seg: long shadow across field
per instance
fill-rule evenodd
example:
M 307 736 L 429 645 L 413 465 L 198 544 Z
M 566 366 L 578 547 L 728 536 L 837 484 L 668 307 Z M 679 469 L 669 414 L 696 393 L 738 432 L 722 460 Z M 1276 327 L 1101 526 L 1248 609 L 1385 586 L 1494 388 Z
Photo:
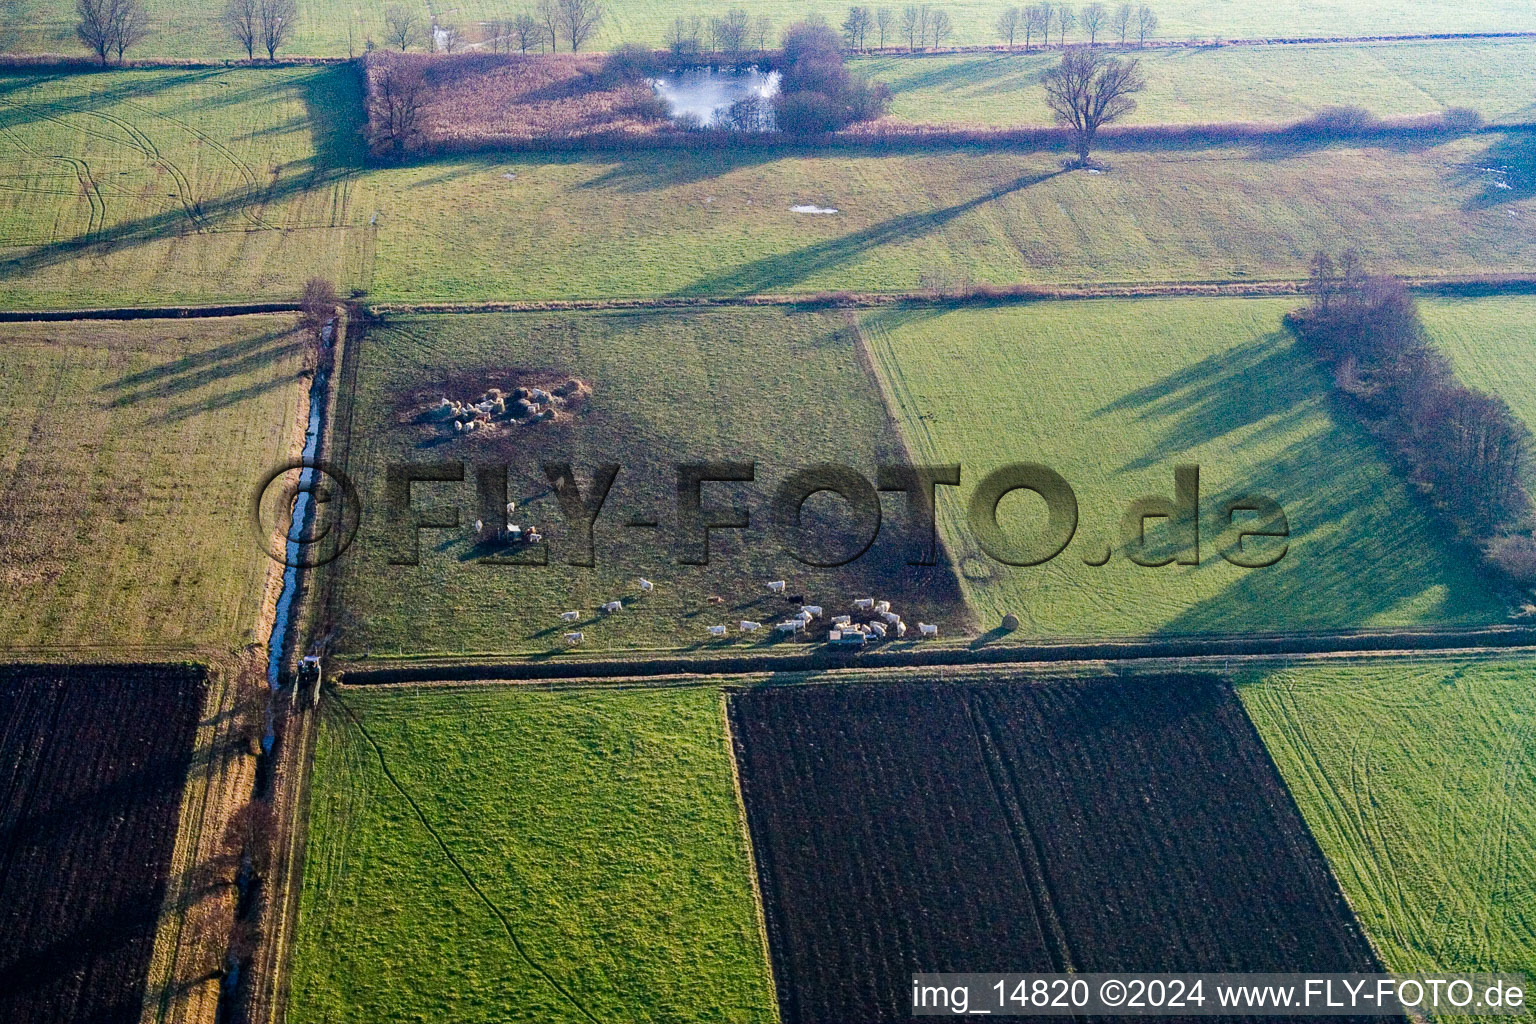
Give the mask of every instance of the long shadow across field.
M 1230 584 L 1167 621 L 1157 635 L 1230 632 L 1273 620 L 1275 630 L 1361 627 L 1395 611 L 1413 608 L 1410 618 L 1438 624 L 1483 623 L 1503 618 L 1497 594 L 1455 539 L 1414 504 L 1417 499 L 1381 460 L 1375 441 L 1349 421 L 1350 412 L 1334 406 L 1325 381 L 1281 331 L 1183 368 L 1104 407 L 1097 414 L 1134 409 L 1148 430 L 1147 452 L 1121 466 L 1122 473 L 1174 461 L 1202 445 L 1222 441 L 1236 451 L 1296 433 L 1312 417 L 1319 425 L 1260 464 L 1250 463 L 1242 479 L 1225 478 L 1207 466 L 1201 478 L 1201 563 L 1197 565 L 1138 569 L 1145 573 L 1234 573 L 1221 555 L 1236 539 L 1220 513 L 1227 502 L 1251 495 L 1269 496 L 1283 506 L 1289 529 L 1286 554 L 1272 567 L 1242 570 Z
M 673 293 L 677 296 L 710 295 L 746 295 L 762 293 L 794 285 L 814 275 L 839 266 L 882 246 L 927 235 L 978 207 L 1054 178 L 1066 172 L 1055 170 L 1028 174 L 969 200 L 936 210 L 903 214 L 854 233 L 754 261 L 729 272 L 703 278 Z

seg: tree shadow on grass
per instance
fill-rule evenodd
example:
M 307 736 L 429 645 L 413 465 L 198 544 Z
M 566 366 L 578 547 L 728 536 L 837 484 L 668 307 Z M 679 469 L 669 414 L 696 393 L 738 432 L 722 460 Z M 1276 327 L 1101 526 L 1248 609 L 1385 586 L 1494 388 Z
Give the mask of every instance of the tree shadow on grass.
M 104 408 L 116 408 L 164 398 L 210 385 L 226 378 L 243 374 L 275 362 L 298 351 L 301 345 L 297 328 L 270 330 L 187 355 L 173 361 L 133 373 L 101 386 L 98 391 L 111 395 L 101 403 Z
M 1480 211 L 1536 197 L 1536 134 L 1520 130 L 1496 136 L 1483 152 L 1468 162 L 1457 166 L 1453 174 L 1454 183 L 1473 192 L 1462 204 L 1463 211 Z
M 1066 172 L 1054 170 L 1027 174 L 966 201 L 935 210 L 902 214 L 860 231 L 785 253 L 763 258 L 726 272 L 700 279 L 675 292 L 674 296 L 707 295 L 752 295 L 791 287 L 813 276 L 838 267 L 886 245 L 920 238 L 942 228 L 959 217 L 988 203 L 1049 180 Z
M 1295 351 L 1292 339 L 1285 331 L 1276 331 L 1208 357 L 1127 394 L 1093 412 L 1094 417 L 1134 410 L 1137 419 L 1149 425 L 1163 425 L 1161 440 L 1153 449 L 1116 470 L 1125 474 L 1165 463 L 1177 454 L 1232 433 L 1256 426 L 1260 428 L 1244 442 L 1251 446 L 1291 432 L 1303 419 L 1315 414 L 1325 383 L 1317 372 Z

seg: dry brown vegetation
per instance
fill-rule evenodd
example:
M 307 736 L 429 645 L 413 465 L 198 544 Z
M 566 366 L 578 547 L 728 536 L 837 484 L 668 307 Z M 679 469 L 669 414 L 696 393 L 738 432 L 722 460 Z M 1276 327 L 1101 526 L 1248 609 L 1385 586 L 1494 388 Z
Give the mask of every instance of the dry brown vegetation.
M 577 54 L 546 55 L 486 54 L 437 55 L 376 52 L 367 59 L 367 81 L 371 95 L 392 68 L 420 72 L 426 91 L 416 149 L 425 150 L 459 150 L 551 140 L 605 139 L 614 142 L 673 131 L 648 84 L 612 85 L 602 79 L 603 58 L 599 55 Z

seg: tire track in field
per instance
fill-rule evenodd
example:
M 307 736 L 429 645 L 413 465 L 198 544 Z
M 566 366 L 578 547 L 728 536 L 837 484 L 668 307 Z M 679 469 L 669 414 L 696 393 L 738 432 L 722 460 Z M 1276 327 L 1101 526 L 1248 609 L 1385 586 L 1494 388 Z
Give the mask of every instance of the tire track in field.
M 105 227 L 106 211 L 106 202 L 99 185 L 83 159 L 79 160 L 61 155 L 49 156 L 40 153 L 11 128 L 7 127 L 3 129 L 6 137 L 22 151 L 37 159 L 57 159 L 70 164 L 79 186 L 77 190 L 59 189 L 48 189 L 26 186 L 0 186 L 3 190 L 42 194 L 84 195 L 90 208 L 86 237 L 91 237 Z
M 205 133 L 183 120 L 131 100 L 123 100 L 124 104 L 153 117 L 158 118 L 182 130 L 207 145 L 230 162 L 246 182 L 245 194 L 253 200 L 259 195 L 259 182 L 254 168 L 218 139 Z M 241 215 L 255 227 L 264 229 L 270 227 L 246 203 L 240 207 Z
M 478 899 L 497 918 L 520 957 L 533 970 L 556 992 L 592 1024 L 602 1023 L 544 967 L 531 957 L 523 945 L 506 914 L 490 899 L 425 815 L 418 804 L 392 772 L 383 750 L 355 713 L 338 695 L 337 702 L 373 749 L 385 777 L 411 808 L 415 816 Z
M 152 164 L 161 168 L 171 175 L 177 187 L 177 197 L 188 217 L 198 230 L 207 230 L 210 226 L 202 212 L 200 203 L 195 199 L 191 183 L 178 163 L 164 157 L 156 142 L 146 133 L 126 119 L 97 110 L 81 111 L 118 127 L 126 133 L 136 146 Z

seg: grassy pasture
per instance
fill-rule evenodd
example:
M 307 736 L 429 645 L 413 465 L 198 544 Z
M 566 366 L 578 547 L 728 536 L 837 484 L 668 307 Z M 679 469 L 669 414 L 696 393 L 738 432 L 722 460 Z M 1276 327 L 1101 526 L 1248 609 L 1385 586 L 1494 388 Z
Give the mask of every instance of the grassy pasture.
M 1222 0 L 1165 0 L 1155 6 L 1161 22 L 1158 36 L 1164 39 L 1277 37 L 1536 30 L 1536 17 L 1527 5 L 1510 0 L 1428 0 L 1410 5 L 1387 6 L 1362 0 L 1327 5 L 1316 0 L 1288 0 L 1272 4 L 1236 4 Z M 299 6 L 300 26 L 284 53 L 335 57 L 362 52 L 369 37 L 382 44 L 385 0 L 307 0 Z M 225 59 L 243 56 L 218 25 L 221 2 L 200 0 L 189 6 L 166 0 L 149 0 L 153 35 L 134 51 L 134 55 Z M 716 16 L 732 6 L 724 0 L 614 0 L 606 5 L 606 21 L 587 49 L 606 49 L 625 41 L 659 45 L 666 26 L 678 15 Z M 17 18 L 20 51 L 81 53 L 73 35 L 72 5 L 66 0 L 29 0 Z M 956 22 L 952 46 L 997 43 L 994 27 L 1003 0 L 956 0 L 943 4 Z M 425 8 L 442 23 L 469 28 L 491 18 L 511 16 L 531 6 L 514 0 L 461 0 L 453 5 L 436 0 Z M 790 22 L 817 12 L 836 26 L 846 17 L 847 5 L 823 0 L 754 0 L 747 9 L 771 17 L 778 31 Z
M 1536 703 L 1530 662 L 1466 663 L 1423 661 L 1338 667 L 1301 667 L 1255 675 L 1238 691 L 1351 903 L 1390 969 L 1403 972 L 1481 970 L 1536 972 L 1536 785 L 1529 768 L 1536 755 Z
M 1296 120 L 1328 105 L 1359 104 L 1383 116 L 1435 113 L 1456 105 L 1478 109 L 1492 121 L 1528 120 L 1535 112 L 1536 74 L 1532 60 L 1536 44 L 1524 39 L 1351 45 L 1153 49 L 1140 54 L 1149 88 L 1137 97 L 1138 107 L 1125 123 L 1169 123 Z M 892 87 L 895 97 L 890 113 L 894 119 L 912 122 L 953 122 L 1000 127 L 1051 123 L 1040 80 L 1041 73 L 1058 62 L 1059 53 L 1043 52 L 1014 54 L 984 53 L 920 58 L 880 57 L 855 60 L 853 69 Z
M 1058 303 L 978 310 L 869 313 L 862 322 L 887 392 L 918 461 L 962 462 L 964 486 L 941 504 L 941 523 L 961 570 L 962 586 L 986 627 L 1010 611 L 1020 616 L 1026 636 L 1262 631 L 1499 621 L 1504 611 L 1487 584 L 1442 536 L 1360 431 L 1332 416 L 1322 376 L 1281 327 L 1281 316 L 1295 301 L 1169 299 Z M 1052 561 L 1030 568 L 999 565 L 982 554 L 962 522 L 971 487 L 994 467 L 1013 461 L 1041 461 L 1063 474 L 1078 495 L 1079 523 L 1071 545 Z M 1147 494 L 1173 495 L 1173 466 L 1199 464 L 1202 508 L 1201 565 L 1147 568 L 1120 557 L 1119 522 L 1130 501 Z M 1239 569 L 1219 557 L 1229 540 L 1219 513 L 1223 499 L 1249 493 L 1269 495 L 1285 509 L 1291 530 L 1286 557 L 1267 569 Z M 1003 499 L 999 520 L 1025 537 L 1040 529 L 1039 500 L 1020 495 Z M 1101 567 L 1089 566 L 1112 546 L 1117 556 Z
M 98 659 L 141 657 L 144 650 L 229 650 L 261 638 L 253 635 L 270 562 L 258 551 L 247 514 L 252 489 L 266 469 L 295 454 L 303 436 L 304 381 L 293 317 L 263 316 L 191 321 L 0 324 L 0 549 L 0 651 L 39 648 Z
M 776 1018 L 725 734 L 720 692 L 714 687 L 629 692 L 489 688 L 346 693 L 322 722 L 314 764 L 305 874 L 288 1012 L 294 1023 L 415 1020 L 642 1021 L 706 1020 L 771 1022 Z
M 691 153 L 454 159 L 372 172 L 359 185 L 353 208 L 380 212 L 372 296 L 380 300 L 586 297 L 911 290 L 929 270 L 995 283 L 1305 277 L 1308 258 L 1319 247 L 1358 246 L 1372 268 L 1401 273 L 1506 272 L 1536 268 L 1536 246 L 1527 223 L 1536 213 L 1530 139 L 1514 135 L 1474 137 L 1429 147 L 1232 147 L 1106 153 L 1109 174 L 1062 173 L 1060 153 L 1019 154 L 955 149 L 915 155 L 778 155 L 767 153 Z M 837 208 L 832 217 L 791 213 L 789 206 L 810 203 Z M 1508 189 L 1500 189 L 1480 167 L 1510 165 Z
M 365 284 L 369 215 L 352 207 L 352 179 L 360 159 L 358 78 L 349 67 L 256 70 L 138 71 L 75 74 L 11 73 L 0 77 L 0 305 L 7 308 L 88 306 L 285 298 L 296 295 L 307 275 L 325 273 L 344 287 Z
M 853 466 L 872 482 L 879 462 L 906 462 L 873 380 L 862 366 L 844 315 L 759 309 L 704 312 L 426 316 L 391 320 L 362 344 L 347 463 L 365 505 L 358 543 L 334 566 L 332 608 L 338 609 L 341 647 L 350 655 L 539 653 L 561 648 L 566 630 L 585 631 L 584 650 L 714 648 L 705 626 L 730 623 L 731 649 L 775 643 L 770 625 L 799 609 L 763 587 L 778 578 L 832 615 L 871 591 L 889 598 L 906 617 L 959 628 L 968 618 L 949 567 L 909 568 L 904 498 L 889 495 L 879 537 L 861 558 L 841 568 L 812 569 L 788 555 L 769 529 L 772 494 L 787 474 L 825 461 Z M 569 421 L 459 438 L 413 422 L 416 409 L 445 395 L 472 400 L 494 382 L 508 391 L 530 371 L 577 376 L 594 389 L 586 408 Z M 705 485 L 706 505 L 744 507 L 751 515 L 751 529 L 714 531 L 707 565 L 681 565 L 676 543 L 676 464 L 711 460 L 756 461 L 755 483 Z M 384 512 L 387 465 L 444 459 L 468 462 L 464 482 L 414 485 L 416 507 L 456 506 L 461 528 L 421 532 L 419 565 L 393 565 L 393 527 Z M 547 565 L 493 565 L 483 559 L 509 554 L 475 540 L 473 521 L 495 522 L 499 506 L 480 512 L 474 465 L 510 464 L 508 497 L 519 504 L 512 523 L 540 526 L 547 539 Z M 569 461 L 585 489 L 596 464 L 616 463 L 621 469 L 596 523 L 593 567 L 573 566 L 573 540 L 541 464 Z M 807 502 L 803 511 L 819 531 L 813 549 L 834 557 L 857 552 L 840 500 L 824 494 Z M 623 614 L 600 617 L 596 608 L 613 598 L 627 600 Z M 735 633 L 742 618 L 770 627 L 751 639 Z M 641 596 L 636 577 L 656 581 L 655 593 Z M 582 612 L 575 625 L 558 619 L 566 609 Z M 657 522 L 657 528 L 625 526 L 635 517 Z M 724 597 L 723 607 L 707 606 L 709 594 Z
M 1459 378 L 1467 385 L 1501 396 L 1531 427 L 1536 428 L 1536 382 L 1530 371 L 1536 333 L 1536 299 L 1525 296 L 1436 301 L 1421 304 L 1421 312 L 1434 343 L 1451 359 Z

